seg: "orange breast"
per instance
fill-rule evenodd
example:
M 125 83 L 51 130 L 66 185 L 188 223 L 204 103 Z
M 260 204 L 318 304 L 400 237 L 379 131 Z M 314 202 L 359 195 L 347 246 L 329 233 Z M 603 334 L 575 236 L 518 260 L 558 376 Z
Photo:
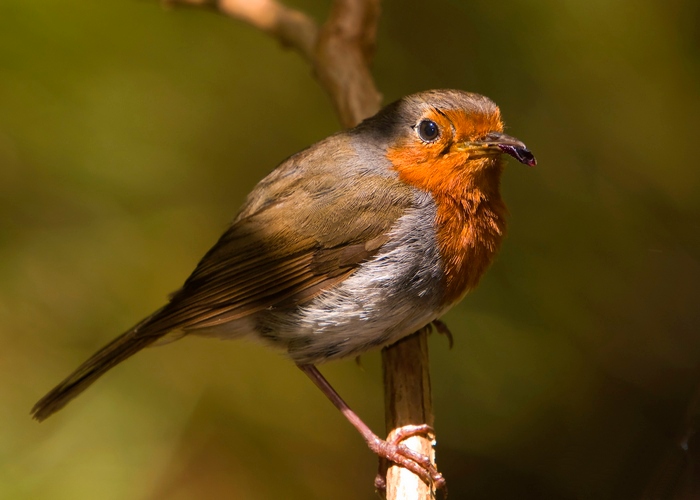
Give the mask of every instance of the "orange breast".
M 472 193 L 471 199 L 454 200 L 448 197 L 435 197 L 438 209 L 436 220 L 439 248 L 445 274 L 446 295 L 445 304 L 451 304 L 459 300 L 468 291 L 476 286 L 495 256 L 500 246 L 505 230 L 505 206 L 501 200 L 488 199 L 483 193 Z
M 435 223 L 440 255 L 443 264 L 445 291 L 444 304 L 449 305 L 459 300 L 466 292 L 475 287 L 493 259 L 500 246 L 505 230 L 505 216 L 507 211 L 499 193 L 499 185 L 502 168 L 499 158 L 483 158 L 467 160 L 459 153 L 447 153 L 434 158 L 419 155 L 414 148 L 389 148 L 387 156 L 397 170 L 402 181 L 431 193 L 437 205 L 437 213 Z

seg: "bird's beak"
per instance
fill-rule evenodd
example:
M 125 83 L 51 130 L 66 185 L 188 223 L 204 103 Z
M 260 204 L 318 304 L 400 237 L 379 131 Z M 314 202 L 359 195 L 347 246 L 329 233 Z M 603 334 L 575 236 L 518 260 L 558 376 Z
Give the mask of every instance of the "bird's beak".
M 515 138 L 502 133 L 494 132 L 487 135 L 485 138 L 478 141 L 466 141 L 458 143 L 454 146 L 456 150 L 483 154 L 496 153 L 494 152 L 505 153 L 513 157 L 520 162 L 529 166 L 536 166 L 536 160 L 534 156 L 525 145 L 524 143 Z

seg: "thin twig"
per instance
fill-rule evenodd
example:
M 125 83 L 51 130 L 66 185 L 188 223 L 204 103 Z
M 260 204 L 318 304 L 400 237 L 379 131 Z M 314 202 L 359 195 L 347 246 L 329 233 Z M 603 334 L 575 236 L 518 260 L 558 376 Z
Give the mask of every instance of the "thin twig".
M 314 64 L 315 58 L 314 54 L 318 38 L 318 27 L 315 21 L 305 14 L 297 10 L 285 6 L 274 0 L 162 0 L 166 6 L 189 6 L 213 9 L 229 17 L 248 23 L 275 38 L 284 46 L 297 50 L 309 63 Z
M 675 438 L 671 439 L 664 450 L 657 466 L 652 473 L 641 498 L 645 500 L 690 500 L 700 498 L 700 445 L 698 437 L 698 430 L 700 426 L 700 385 L 698 385 L 687 407 L 682 424 L 679 429 Z
M 378 0 L 335 0 L 328 19 L 321 28 L 306 14 L 283 5 L 275 0 L 162 0 L 166 6 L 187 6 L 213 9 L 227 16 L 247 23 L 274 37 L 284 46 L 296 50 L 312 67 L 321 85 L 328 93 L 343 127 L 348 128 L 377 112 L 380 107 L 381 95 L 376 88 L 369 67 L 374 51 L 380 9 Z

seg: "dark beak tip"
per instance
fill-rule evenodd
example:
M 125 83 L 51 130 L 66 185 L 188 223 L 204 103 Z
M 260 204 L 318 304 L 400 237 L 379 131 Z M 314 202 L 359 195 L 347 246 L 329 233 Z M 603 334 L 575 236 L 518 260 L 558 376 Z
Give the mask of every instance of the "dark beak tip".
M 517 146 L 510 144 L 499 144 L 499 148 L 505 153 L 513 157 L 521 163 L 533 167 L 537 164 L 536 158 L 534 156 L 526 147 L 522 146 Z
M 533 167 L 537 165 L 537 161 L 533 154 L 528 150 L 526 148 L 520 155 L 518 159 L 521 163 L 525 164 L 531 167 Z

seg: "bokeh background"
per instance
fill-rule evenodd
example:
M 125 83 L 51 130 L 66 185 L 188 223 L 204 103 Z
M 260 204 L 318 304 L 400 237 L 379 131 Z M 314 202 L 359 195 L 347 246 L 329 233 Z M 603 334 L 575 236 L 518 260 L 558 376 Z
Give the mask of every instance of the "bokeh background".
M 291 362 L 253 343 L 190 339 L 141 353 L 113 371 L 64 410 L 41 425 L 28 418 L 31 405 L 93 351 L 157 307 L 183 280 L 224 228 L 252 186 L 286 157 L 339 129 L 329 102 L 300 58 L 252 28 L 206 11 L 164 9 L 154 1 L 3 0 L 0 4 L 0 499 L 372 499 L 376 461 L 355 432 Z M 387 101 L 427 88 L 452 87 L 485 93 L 500 104 L 511 133 L 529 144 L 540 164 L 532 170 L 510 160 L 502 187 L 511 212 L 509 234 L 499 258 L 478 289 L 445 317 L 457 340 L 451 352 L 442 336 L 430 338 L 439 463 L 455 499 L 625 499 L 682 497 L 666 488 L 698 449 L 693 440 L 686 455 L 678 445 L 696 415 L 692 403 L 700 381 L 700 183 L 698 121 L 700 114 L 700 4 L 695 0 L 650 1 L 489 0 L 384 1 L 374 72 Z M 371 353 L 357 366 L 352 360 L 328 365 L 322 371 L 375 430 L 384 428 L 379 353 Z M 323 20 L 329 3 L 307 0 L 289 3 Z

